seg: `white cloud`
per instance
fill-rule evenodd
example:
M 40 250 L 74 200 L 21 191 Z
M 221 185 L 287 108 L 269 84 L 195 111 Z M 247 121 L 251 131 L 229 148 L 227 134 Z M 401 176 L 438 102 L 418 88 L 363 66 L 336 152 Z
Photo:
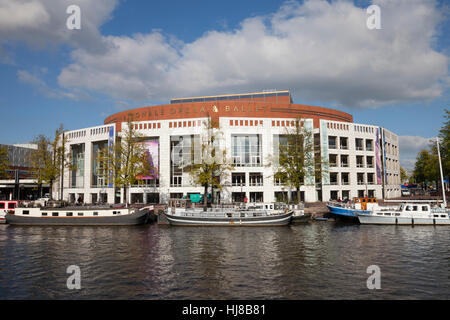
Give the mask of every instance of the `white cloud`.
M 424 149 L 428 149 L 430 145 L 437 139 L 432 137 L 428 138 L 417 136 L 399 136 L 399 145 L 400 161 L 402 166 L 409 170 L 413 169 L 415 164 L 417 155 L 420 151 Z
M 209 31 L 191 43 L 185 43 L 171 36 L 165 38 L 159 31 L 129 36 L 102 36 L 99 29 L 111 16 L 119 0 L 0 0 L 0 62 L 12 64 L 14 58 L 5 48 L 5 44 L 20 41 L 38 48 L 64 44 L 73 46 L 70 64 L 63 68 L 58 78 L 59 85 L 69 91 L 105 94 L 119 100 L 144 101 L 165 100 L 175 97 L 259 90 L 268 88 L 289 89 L 298 97 L 337 106 L 356 107 L 374 107 L 386 104 L 425 100 L 439 97 L 450 84 L 448 73 L 448 57 L 433 48 L 439 22 L 444 18 L 437 8 L 435 0 L 374 0 L 381 8 L 382 30 L 368 30 L 366 26 L 367 14 L 365 8 L 358 8 L 349 1 L 306 0 L 302 5 L 294 1 L 287 2 L 274 14 L 245 19 L 234 31 Z M 66 25 L 66 7 L 73 4 L 81 6 L 82 30 L 67 30 Z
M 117 4 L 117 0 L 56 0 L 0 0 L 0 46 L 12 41 L 17 42 L 23 42 L 40 49 L 44 49 L 51 45 L 68 44 L 79 48 L 83 48 L 89 52 L 104 50 L 103 38 L 99 32 L 98 28 L 109 19 L 112 12 Z M 74 4 L 79 6 L 81 10 L 81 30 L 69 30 L 66 25 L 66 21 L 69 16 L 66 12 L 67 7 Z
M 77 100 L 79 99 L 75 93 L 52 88 L 47 85 L 47 83 L 36 74 L 32 74 L 29 72 L 24 70 L 20 70 L 17 72 L 17 76 L 20 82 L 25 83 L 33 87 L 37 91 L 46 96 L 52 98 L 68 98 L 73 100 Z M 42 70 L 41 69 L 41 73 L 46 73 L 46 69 Z
M 244 20 L 238 29 L 226 32 L 210 31 L 191 43 L 182 43 L 176 47 L 158 32 L 130 37 L 104 37 L 108 50 L 101 54 L 90 52 L 81 47 L 72 54 L 73 63 L 60 73 L 59 82 L 63 87 L 101 92 L 119 99 L 144 100 L 166 99 L 173 97 L 247 91 L 268 88 L 290 89 L 298 96 L 319 101 L 347 106 L 371 107 L 385 104 L 437 98 L 442 94 L 443 85 L 448 77 L 448 58 L 432 48 L 437 24 L 442 18 L 433 1 L 406 0 L 386 1 L 373 1 L 382 8 L 382 30 L 368 30 L 366 26 L 367 12 L 362 8 L 358 8 L 348 1 L 328 2 L 324 0 L 311 0 L 304 3 L 288 2 L 272 15 L 255 17 Z

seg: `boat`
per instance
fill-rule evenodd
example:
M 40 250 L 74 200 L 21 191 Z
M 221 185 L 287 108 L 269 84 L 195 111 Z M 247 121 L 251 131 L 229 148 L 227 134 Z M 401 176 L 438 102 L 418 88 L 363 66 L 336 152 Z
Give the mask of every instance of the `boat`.
M 14 213 L 15 209 L 18 205 L 19 202 L 18 201 L 0 200 L 0 224 L 5 224 L 6 222 L 6 214 L 9 213 Z
M 285 205 L 274 203 L 260 203 L 236 205 L 230 205 L 208 208 L 205 212 L 202 207 L 193 207 L 188 199 L 171 199 L 167 210 L 160 214 L 159 220 L 166 221 L 171 225 L 176 226 L 284 226 L 290 223 L 294 211 L 286 208 Z
M 292 216 L 291 221 L 292 224 L 303 223 L 307 223 L 309 222 L 311 218 L 311 214 L 305 214 L 304 208 L 304 204 L 301 204 L 297 205 L 288 205 L 289 208 L 293 209 L 294 212 Z
M 364 213 L 368 214 L 374 208 L 379 207 L 378 202 L 376 198 L 362 197 L 355 197 L 352 202 L 328 202 L 327 207 L 329 210 L 331 215 L 335 216 L 337 218 L 344 218 L 349 220 L 358 221 L 358 214 L 364 214 Z
M 399 205 L 396 209 L 388 208 L 374 208 L 370 213 L 358 213 L 358 219 L 361 224 L 380 224 L 403 225 L 450 225 L 450 217 L 445 208 L 431 208 L 430 204 L 409 203 L 405 203 Z
M 43 225 L 66 226 L 72 225 L 89 226 L 131 225 L 138 225 L 146 223 L 150 218 L 150 213 L 153 207 L 134 208 L 123 206 L 75 206 L 71 207 L 20 207 L 16 208 L 14 213 L 10 213 L 6 214 L 6 222 L 11 225 Z

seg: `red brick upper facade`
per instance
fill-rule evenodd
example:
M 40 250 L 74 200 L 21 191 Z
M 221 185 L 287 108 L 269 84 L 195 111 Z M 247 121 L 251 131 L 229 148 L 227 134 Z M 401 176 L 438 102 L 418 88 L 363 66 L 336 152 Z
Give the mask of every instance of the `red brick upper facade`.
M 121 131 L 121 123 L 127 121 L 129 117 L 134 121 L 145 121 L 164 120 L 197 118 L 210 116 L 217 121 L 220 117 L 279 118 L 294 118 L 298 117 L 314 119 L 314 127 L 318 127 L 320 119 L 348 122 L 353 122 L 353 116 L 347 113 L 329 108 L 297 104 L 293 104 L 291 97 L 288 91 L 277 91 L 277 92 L 219 96 L 176 99 L 171 100 L 171 104 L 165 105 L 150 106 L 146 107 L 133 109 L 117 113 L 106 118 L 104 122 L 106 124 L 116 123 L 118 131 Z

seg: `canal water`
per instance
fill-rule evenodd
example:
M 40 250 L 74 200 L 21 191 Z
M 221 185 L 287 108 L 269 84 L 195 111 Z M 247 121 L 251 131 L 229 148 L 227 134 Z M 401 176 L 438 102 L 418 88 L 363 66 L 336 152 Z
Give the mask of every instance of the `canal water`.
M 286 227 L 236 228 L 218 227 L 175 227 L 152 225 L 133 227 L 25 227 L 0 225 L 0 299 L 296 299 L 450 299 L 450 227 L 367 226 L 320 222 L 305 225 L 294 225 Z M 366 271 L 371 264 L 379 267 L 381 289 L 368 290 L 367 281 L 371 274 Z M 68 290 L 67 281 L 72 274 L 67 272 L 67 268 L 72 265 L 79 266 L 81 289 Z

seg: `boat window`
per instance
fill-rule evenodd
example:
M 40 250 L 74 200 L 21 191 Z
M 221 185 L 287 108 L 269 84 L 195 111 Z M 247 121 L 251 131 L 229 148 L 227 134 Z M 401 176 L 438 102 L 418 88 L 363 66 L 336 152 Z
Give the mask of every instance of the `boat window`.
M 434 215 L 434 217 L 439 217 L 439 215 Z
M 29 215 L 29 210 L 24 210 L 23 213 L 23 215 Z
M 400 216 L 400 213 L 395 213 L 395 216 Z
M 441 215 L 441 218 L 446 218 L 446 215 Z
M 84 213 L 80 212 L 79 211 L 78 216 L 84 216 Z
M 47 216 L 47 212 L 42 212 L 42 216 Z M 24 214 L 25 214 L 25 213 L 24 212 Z
M 9 203 L 8 205 L 8 209 L 14 209 L 15 207 L 15 203 Z
M 93 214 L 94 216 L 98 216 L 98 212 L 94 212 Z
M 227 213 L 227 217 L 232 217 L 232 213 Z
M 428 207 L 426 206 L 422 206 L 422 211 L 428 211 Z
M 73 216 L 73 213 L 72 212 L 68 212 L 67 211 L 66 216 Z
M 413 211 L 418 211 L 418 206 L 413 206 Z
M 59 213 L 58 212 L 54 212 L 53 211 L 52 216 L 59 216 Z
M 402 211 L 404 207 L 403 203 L 401 206 L 400 204 L 399 210 Z
M 5 203 L 0 203 L 0 209 L 4 209 L 5 207 Z
M 411 207 L 410 206 L 406 206 L 406 211 L 411 211 Z
M 384 213 L 385 216 L 391 216 L 391 213 Z
M 241 213 L 240 215 L 241 217 L 245 217 L 245 213 Z

